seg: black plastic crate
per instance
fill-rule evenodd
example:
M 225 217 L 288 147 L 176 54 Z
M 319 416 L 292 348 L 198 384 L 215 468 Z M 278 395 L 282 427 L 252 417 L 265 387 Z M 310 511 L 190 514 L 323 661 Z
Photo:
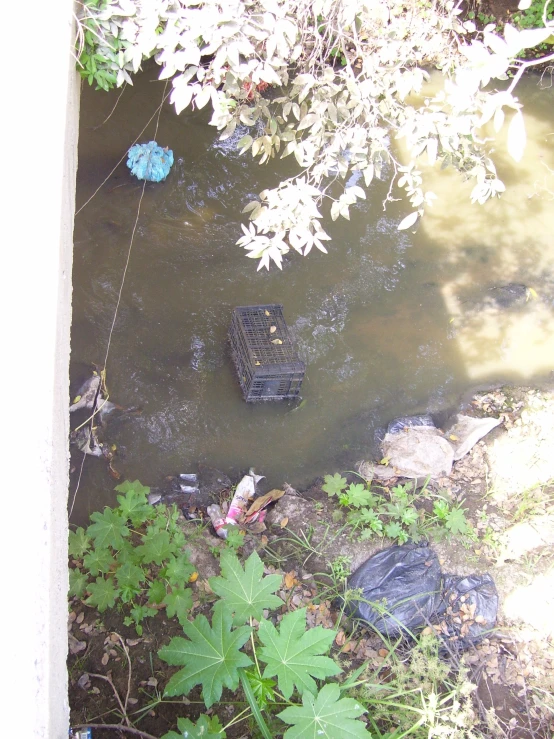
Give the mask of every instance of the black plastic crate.
M 305 371 L 305 363 L 299 359 L 292 342 L 282 311 L 282 305 L 272 304 L 270 305 L 242 306 L 234 309 L 230 331 L 230 339 L 233 357 L 237 370 L 239 381 L 245 400 L 249 402 L 298 398 Z

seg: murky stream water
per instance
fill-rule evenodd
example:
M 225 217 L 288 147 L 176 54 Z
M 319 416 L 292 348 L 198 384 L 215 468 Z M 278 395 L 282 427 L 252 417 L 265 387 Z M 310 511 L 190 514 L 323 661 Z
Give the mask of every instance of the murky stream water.
M 292 171 L 289 160 L 263 168 L 219 141 L 204 112 L 175 115 L 172 108 L 164 105 L 156 141 L 173 149 L 176 162 L 166 183 L 147 185 L 108 361 L 108 383 L 112 400 L 125 406 L 141 406 L 142 413 L 109 422 L 105 438 L 120 450 L 115 465 L 125 476 L 156 486 L 166 474 L 195 470 L 200 461 L 218 467 L 233 476 L 253 465 L 273 483 L 305 484 L 316 475 L 347 468 L 375 448 L 376 431 L 396 415 L 448 410 L 468 388 L 500 381 L 529 382 L 551 377 L 554 356 L 554 204 L 545 187 L 554 193 L 554 145 L 554 91 L 539 91 L 533 78 L 520 91 L 526 103 L 529 141 L 525 160 L 515 169 L 503 154 L 501 176 L 510 187 L 504 197 L 483 207 L 469 205 L 469 187 L 455 175 L 431 173 L 430 186 L 440 197 L 415 234 L 396 231 L 396 223 L 408 212 L 405 205 L 394 203 L 383 213 L 382 202 L 388 184 L 375 182 L 369 200 L 352 210 L 352 220 L 323 223 L 333 238 L 329 255 L 292 256 L 282 271 L 256 272 L 256 264 L 233 244 L 240 235 L 241 208 L 258 192 Z M 141 189 L 122 163 L 76 219 L 71 376 L 74 395 L 92 363 L 102 364 Z M 243 401 L 228 350 L 227 333 L 233 306 L 280 302 L 307 368 L 302 394 L 307 402 L 298 410 L 287 404 L 247 404 Z M 77 206 L 81 205 L 104 179 L 147 122 L 161 100 L 164 87 L 150 71 L 125 92 L 106 124 L 119 92 L 107 95 L 82 88 Z M 91 511 L 113 501 L 113 483 L 102 460 L 88 458 L 84 467 L 73 518 L 81 521 Z M 71 500 L 82 456 L 74 453 Z M 525 285 L 528 291 L 511 293 L 501 288 L 511 283 Z M 140 140 L 153 139 L 153 123 Z

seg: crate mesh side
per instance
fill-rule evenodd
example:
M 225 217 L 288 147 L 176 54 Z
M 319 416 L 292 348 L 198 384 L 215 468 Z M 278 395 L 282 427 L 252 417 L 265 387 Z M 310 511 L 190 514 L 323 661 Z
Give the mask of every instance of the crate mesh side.
M 241 307 L 235 309 L 234 313 L 237 318 L 237 324 L 242 335 L 253 364 L 258 360 L 262 365 L 284 363 L 298 361 L 282 312 L 282 305 L 262 305 L 264 306 Z
M 274 400 L 298 397 L 305 371 L 305 364 L 299 360 L 294 349 L 282 312 L 282 305 L 270 305 L 238 307 L 233 312 L 230 336 L 232 351 L 242 391 L 247 401 L 266 400 Z M 272 343 L 276 340 L 283 343 Z

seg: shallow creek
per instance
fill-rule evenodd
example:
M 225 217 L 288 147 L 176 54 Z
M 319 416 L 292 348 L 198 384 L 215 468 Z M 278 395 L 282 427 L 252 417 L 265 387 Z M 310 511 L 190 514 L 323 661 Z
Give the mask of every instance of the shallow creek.
M 333 236 L 328 255 L 291 256 L 282 271 L 256 272 L 256 266 L 234 242 L 240 235 L 241 209 L 258 192 L 294 171 L 288 159 L 266 168 L 237 153 L 232 142 L 220 143 L 203 110 L 176 115 L 168 104 L 162 109 L 156 140 L 174 151 L 175 164 L 166 182 L 146 187 L 108 361 L 107 376 L 111 399 L 124 406 L 141 406 L 142 412 L 109 423 L 104 437 L 119 448 L 115 465 L 123 475 L 156 486 L 165 475 L 195 470 L 200 462 L 215 466 L 234 476 L 252 465 L 272 483 L 301 486 L 317 475 L 348 468 L 374 450 L 379 429 L 395 416 L 424 411 L 439 413 L 454 407 L 467 390 L 509 380 L 524 384 L 550 378 L 554 360 L 554 173 L 554 92 L 539 89 L 536 76 L 523 83 L 519 92 L 526 105 L 529 144 L 523 162 L 513 167 L 499 142 L 500 175 L 509 188 L 502 198 L 483 206 L 469 204 L 470 185 L 452 172 L 429 173 L 428 185 L 439 197 L 415 234 L 395 230 L 410 206 L 394 202 L 383 212 L 387 183 L 374 183 L 367 201 L 352 209 L 351 221 L 325 222 L 324 227 Z M 122 163 L 76 218 L 71 377 L 74 396 L 92 361 L 102 364 L 142 187 Z M 226 338 L 233 306 L 280 302 L 307 369 L 300 409 L 288 403 L 246 404 L 242 399 Z M 120 90 L 106 94 L 82 87 L 77 208 L 86 201 L 134 141 L 162 99 L 164 87 L 151 69 L 125 90 L 113 111 Z M 102 460 L 88 458 L 84 464 L 73 519 L 80 522 L 91 511 L 113 502 L 113 483 Z M 75 488 L 82 455 L 74 453 L 70 500 Z M 154 138 L 154 121 L 139 140 Z

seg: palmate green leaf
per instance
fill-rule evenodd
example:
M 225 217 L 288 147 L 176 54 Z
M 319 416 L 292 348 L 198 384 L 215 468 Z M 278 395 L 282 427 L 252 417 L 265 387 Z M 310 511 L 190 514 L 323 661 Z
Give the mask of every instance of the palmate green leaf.
M 141 583 L 145 582 L 146 576 L 142 568 L 136 565 L 126 562 L 117 570 L 116 577 L 118 585 L 121 589 L 124 587 L 139 588 Z
M 171 731 L 163 735 L 160 739 L 226 739 L 226 734 L 217 716 L 209 717 L 203 714 L 194 725 L 189 718 L 177 718 L 178 732 Z
M 468 523 L 466 519 L 464 510 L 460 508 L 453 508 L 448 514 L 445 524 L 446 528 L 450 530 L 454 535 L 459 533 L 463 534 L 467 532 L 468 528 Z
M 198 684 L 202 684 L 202 696 L 207 708 L 220 699 L 223 686 L 235 691 L 239 684 L 239 668 L 253 664 L 248 656 L 239 650 L 249 638 L 251 629 L 247 625 L 233 630 L 231 614 L 225 609 L 223 602 L 219 601 L 214 608 L 211 627 L 205 615 L 198 615 L 193 622 L 186 621 L 182 624 L 183 630 L 188 638 L 174 637 L 168 646 L 162 648 L 158 653 L 159 657 L 170 665 L 184 665 L 184 667 L 171 677 L 165 690 L 164 696 L 173 696 L 186 694 Z
M 69 569 L 69 595 L 81 598 L 86 590 L 88 582 L 87 576 L 78 569 Z
M 86 534 L 94 539 L 95 545 L 98 548 L 110 546 L 114 549 L 119 549 L 124 543 L 124 538 L 129 536 L 129 530 L 125 524 L 124 520 L 119 512 L 106 507 L 103 513 L 97 512 L 92 513 L 90 517 L 93 522 L 87 529 Z
M 105 611 L 109 607 L 113 607 L 120 591 L 114 587 L 113 578 L 107 578 L 97 577 L 95 583 L 90 584 L 87 588 L 91 595 L 85 601 L 87 605 L 94 606 L 101 612 Z
M 303 695 L 303 705 L 290 707 L 277 714 L 280 719 L 286 723 L 293 725 L 284 733 L 284 739 L 340 739 L 371 739 L 371 735 L 361 721 L 355 720 L 366 711 L 357 701 L 351 698 L 340 698 L 340 690 L 337 684 L 330 683 L 325 685 L 315 697 L 308 692 Z
M 296 687 L 301 695 L 305 691 L 316 694 L 317 686 L 313 678 L 323 679 L 340 673 L 341 669 L 331 658 L 321 655 L 329 650 L 335 637 L 335 631 L 324 628 L 320 626 L 306 630 L 306 608 L 302 608 L 284 616 L 280 624 L 279 633 L 271 622 L 265 619 L 260 620 L 258 636 L 264 646 L 259 650 L 258 658 L 267 665 L 263 673 L 264 678 L 277 676 L 279 689 L 288 701 Z
M 172 586 L 178 586 L 188 582 L 191 575 L 195 572 L 195 568 L 190 562 L 187 554 L 181 552 L 178 556 L 171 555 L 168 560 L 163 571 L 162 576 L 166 578 Z
M 347 480 L 338 473 L 333 476 L 329 475 L 325 475 L 324 480 L 324 484 L 322 487 L 323 491 L 327 492 L 328 496 L 331 497 L 334 495 L 337 495 L 345 489 L 347 485 Z
M 154 580 L 149 586 L 148 595 L 148 603 L 160 604 L 164 599 L 166 595 L 166 587 L 162 581 L 158 580 Z
M 275 700 L 274 688 L 276 684 L 274 680 L 261 677 L 256 670 L 245 671 L 246 677 L 251 687 L 252 692 L 260 709 L 264 710 L 269 704 Z
M 168 617 L 172 618 L 172 617 L 176 616 L 182 626 L 183 622 L 187 620 L 192 604 L 192 592 L 190 588 L 173 588 L 172 592 L 167 594 L 164 600 Z
M 132 482 L 125 481 L 114 489 L 125 494 L 117 497 L 123 517 L 132 522 L 133 526 L 138 526 L 154 516 L 155 509 L 147 502 L 147 496 L 151 488 L 143 486 L 138 480 Z
M 83 527 L 78 527 L 75 532 L 69 530 L 68 552 L 70 556 L 80 558 L 88 551 L 91 542 L 88 536 L 87 536 Z
M 143 539 L 143 544 L 136 548 L 137 555 L 140 556 L 142 562 L 146 564 L 153 563 L 160 565 L 168 558 L 177 551 L 177 547 L 171 540 L 169 533 L 166 531 L 149 531 Z
M 252 617 L 259 621 L 262 617 L 264 609 L 274 609 L 283 605 L 283 600 L 274 594 L 281 584 L 281 575 L 263 575 L 263 564 L 257 553 L 253 552 L 246 561 L 244 571 L 237 556 L 229 551 L 224 551 L 221 555 L 221 577 L 215 577 L 209 578 L 209 584 L 214 593 L 220 596 L 229 610 L 234 613 L 233 625 L 238 625 L 246 622 Z
M 359 508 L 362 506 L 369 506 L 373 497 L 370 491 L 363 484 L 359 483 L 360 484 L 350 484 L 350 485 L 347 491 L 349 505 Z
M 83 562 L 84 567 L 89 571 L 92 576 L 96 576 L 102 573 L 107 573 L 115 560 L 108 548 L 97 548 L 85 555 Z

